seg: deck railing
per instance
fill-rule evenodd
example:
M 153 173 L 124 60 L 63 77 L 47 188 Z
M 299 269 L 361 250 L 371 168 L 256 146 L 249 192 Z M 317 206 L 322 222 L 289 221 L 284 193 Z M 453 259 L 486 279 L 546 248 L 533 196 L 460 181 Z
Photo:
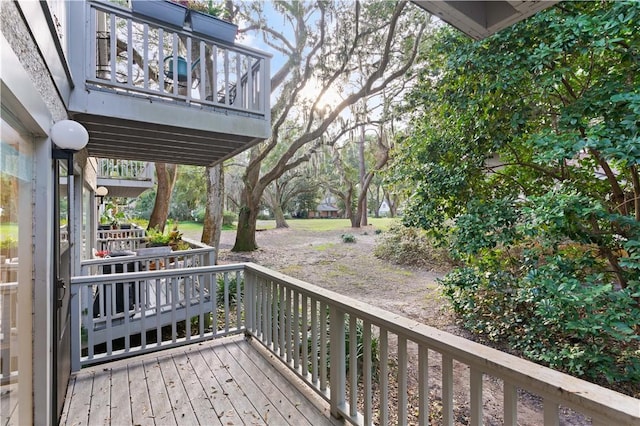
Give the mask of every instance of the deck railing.
M 100 2 L 88 1 L 88 34 L 90 35 L 88 55 L 86 63 L 86 81 L 96 89 L 114 90 L 121 93 L 137 94 L 147 97 L 182 102 L 188 105 L 217 107 L 255 116 L 268 116 L 270 87 L 267 59 L 264 53 L 239 45 L 232 45 L 196 36 L 188 29 L 176 29 L 159 25 L 118 6 Z
M 73 345 L 74 366 L 91 362 L 244 331 L 253 337 L 308 385 L 329 402 L 332 415 L 344 418 L 354 424 L 388 424 L 393 417 L 400 424 L 407 424 L 409 416 L 409 392 L 418 394 L 417 410 L 420 424 L 429 424 L 429 371 L 434 362 L 441 362 L 440 390 L 442 425 L 454 425 L 454 394 L 470 394 L 469 415 L 471 426 L 483 423 L 483 388 L 487 375 L 504 382 L 503 424 L 517 425 L 519 389 L 544 398 L 544 425 L 559 425 L 560 406 L 571 408 L 590 418 L 594 425 L 631 425 L 640 422 L 640 405 L 638 400 L 436 329 L 417 322 L 253 264 L 243 264 L 166 271 L 123 274 L 119 277 L 80 277 L 72 279 L 73 330 L 76 341 L 80 336 L 80 294 L 93 286 L 102 286 L 108 300 L 113 297 L 112 285 L 126 280 L 143 289 L 150 282 L 167 286 L 172 295 L 165 306 L 173 313 L 171 324 L 163 334 L 160 325 L 156 326 L 156 336 L 166 335 L 166 340 L 146 342 L 143 332 L 134 351 L 131 337 L 124 337 L 121 350 L 108 345 L 100 357 L 93 351 L 80 357 L 80 344 Z M 155 325 L 153 312 L 160 312 L 161 297 L 149 306 L 148 292 L 141 290 L 137 300 L 143 306 L 134 313 Z M 469 384 L 454 382 L 454 362 L 469 368 Z M 176 332 L 178 320 L 194 324 L 194 328 L 186 327 L 183 336 Z M 222 325 L 204 326 L 207 312 L 213 320 L 223 318 Z M 137 318 L 126 315 L 109 320 L 130 323 Z M 417 372 L 416 390 L 409 379 L 409 371 Z M 397 404 L 388 404 L 391 391 L 397 394 Z M 390 376 L 398 388 L 391 389 Z
M 129 251 L 136 251 L 141 247 L 146 240 L 146 233 L 145 229 L 133 226 L 131 229 L 114 229 L 98 230 L 96 243 L 98 251 L 107 251 L 111 252 L 128 250 Z
M 115 159 L 106 159 L 102 158 L 98 160 L 97 177 L 100 178 L 123 179 L 132 180 L 152 180 L 153 178 L 154 170 L 153 163 L 139 161 Z

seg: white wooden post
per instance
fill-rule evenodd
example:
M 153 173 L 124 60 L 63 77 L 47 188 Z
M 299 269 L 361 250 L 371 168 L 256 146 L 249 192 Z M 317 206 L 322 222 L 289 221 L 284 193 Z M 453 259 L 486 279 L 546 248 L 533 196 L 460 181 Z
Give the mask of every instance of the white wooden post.
M 345 360 L 346 356 L 345 335 L 344 325 L 345 321 L 345 315 L 343 311 L 338 310 L 333 304 L 330 308 L 330 361 L 331 365 L 330 372 L 330 412 L 333 417 L 338 418 L 342 418 L 341 410 L 343 410 L 345 405 L 345 395 L 346 365 Z M 350 339 L 355 339 L 355 336 L 350 336 Z M 324 311 L 322 316 L 324 318 Z

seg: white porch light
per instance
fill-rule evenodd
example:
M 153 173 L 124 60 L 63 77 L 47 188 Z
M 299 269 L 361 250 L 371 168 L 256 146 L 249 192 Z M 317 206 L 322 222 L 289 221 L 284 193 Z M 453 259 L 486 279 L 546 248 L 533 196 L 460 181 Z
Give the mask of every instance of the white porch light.
M 107 188 L 103 186 L 99 186 L 101 187 L 97 187 L 95 191 L 95 197 L 100 199 L 99 200 L 100 204 L 102 204 L 105 196 L 108 194 L 108 188 Z
M 104 187 L 105 186 L 101 186 L 97 188 L 96 189 L 95 194 L 97 195 L 95 196 L 103 197 L 107 195 L 108 193 L 108 188 Z
M 51 127 L 50 136 L 54 144 L 52 148 L 52 155 L 54 159 L 67 159 L 67 171 L 68 175 L 73 175 L 73 154 L 82 149 L 87 145 L 89 138 L 89 134 L 83 125 L 76 121 L 65 119 L 57 122 Z
M 52 126 L 50 134 L 51 138 L 57 147 L 64 150 L 70 150 L 76 152 L 82 149 L 87 145 L 89 138 L 89 134 L 81 123 L 71 120 L 65 119 L 57 122 Z

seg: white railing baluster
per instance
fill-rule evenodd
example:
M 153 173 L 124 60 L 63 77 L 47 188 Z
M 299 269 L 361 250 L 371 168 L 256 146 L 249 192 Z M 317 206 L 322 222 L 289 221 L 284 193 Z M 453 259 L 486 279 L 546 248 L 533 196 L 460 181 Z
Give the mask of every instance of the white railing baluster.
M 319 334 L 318 319 L 319 313 L 317 309 L 318 304 L 316 299 L 312 297 L 311 302 L 311 337 L 312 341 L 311 354 L 312 378 L 312 383 L 317 386 L 319 379 L 318 356 L 319 358 L 319 339 L 318 332 Z
M 300 300 L 300 296 L 297 290 L 293 292 L 293 299 L 292 303 L 293 313 L 293 346 L 292 350 L 293 354 L 293 368 L 298 371 L 300 364 Z
M 186 335 L 185 337 L 187 341 L 191 341 L 191 319 L 192 315 L 191 313 L 192 285 L 192 281 L 191 277 L 184 277 L 181 285 L 183 289 L 183 294 L 182 303 L 184 304 L 185 314 L 185 327 Z
M 513 384 L 506 380 L 505 379 L 503 385 L 503 389 L 504 423 L 505 426 L 517 426 L 517 388 Z
M 285 295 L 286 289 L 284 285 L 278 285 L 278 311 L 279 315 L 278 326 L 278 353 L 280 357 L 284 360 L 286 359 L 285 336 L 286 331 L 285 316 Z
M 398 336 L 398 425 L 407 425 L 408 392 L 407 371 L 408 358 L 407 349 L 407 339 L 402 336 Z
M 365 320 L 362 322 L 363 330 L 363 370 L 362 374 L 363 378 L 364 402 L 364 416 L 365 424 L 372 424 L 373 418 L 373 411 L 372 402 L 373 398 L 372 391 L 372 373 L 373 369 L 372 358 L 372 346 L 371 323 Z
M 454 426 L 453 415 L 453 360 L 451 356 L 442 353 L 442 383 L 443 425 L 448 426 Z
M 379 377 L 380 385 L 380 424 L 383 425 L 389 424 L 389 371 L 388 367 L 389 357 L 388 331 L 381 328 L 379 340 L 380 344 L 380 379 Z
M 471 426 L 479 426 L 482 424 L 483 414 L 482 390 L 483 386 L 482 379 L 483 374 L 481 370 L 474 366 L 471 366 L 470 371 L 470 422 Z
M 129 326 L 130 316 L 130 297 L 129 299 L 130 291 L 130 287 L 132 284 L 128 282 L 122 284 L 123 292 L 123 314 L 124 326 L 125 330 L 130 330 L 130 324 Z M 125 348 L 124 348 L 127 353 L 130 351 L 130 341 L 131 331 L 126 331 L 124 338 Z
M 97 286 L 89 286 L 83 287 L 84 291 L 92 293 L 91 295 L 90 302 L 87 306 L 87 340 L 88 358 L 93 360 L 94 354 L 94 343 L 95 319 L 94 305 L 93 301 L 96 296 L 95 290 Z M 97 299 L 100 304 L 99 297 L 98 299 Z
M 428 349 L 426 345 L 420 343 L 418 350 L 418 384 L 419 402 L 418 406 L 419 414 L 419 424 L 423 426 L 429 425 L 429 398 L 428 361 Z
M 290 363 L 292 362 L 293 355 L 292 352 L 292 321 L 293 317 L 292 304 L 292 292 L 287 287 L 285 297 L 286 310 L 285 311 L 286 315 L 285 322 L 285 343 L 286 361 Z
M 357 318 L 353 315 L 349 315 L 349 377 L 350 393 L 349 398 L 350 410 L 349 415 L 353 417 L 357 416 L 358 382 L 358 370 L 357 355 L 358 351 L 357 346 Z
M 331 414 L 335 417 L 341 417 L 340 411 L 344 409 L 346 384 L 345 382 L 346 372 L 346 366 L 345 361 L 346 357 L 345 336 L 345 331 L 344 327 L 345 321 L 345 314 L 332 306 L 329 312 L 330 329 L 332 330 L 330 337 L 330 354 L 331 372 L 330 395 L 330 408 Z
M 307 379 L 309 374 L 309 337 L 308 333 L 309 321 L 308 298 L 304 292 L 301 296 L 302 313 L 301 324 L 301 349 L 302 347 L 301 371 L 303 379 Z
M 131 18 L 126 20 L 127 26 L 127 77 L 126 75 L 127 81 L 127 85 L 131 87 L 135 86 L 134 85 L 133 78 L 133 31 L 132 22 Z
M 229 290 L 230 283 L 229 282 L 229 275 L 226 271 L 224 274 L 224 305 L 225 319 L 225 323 L 224 330 L 227 334 L 229 330 L 230 319 L 229 310 L 230 305 Z
M 143 58 L 143 88 L 149 91 L 150 87 L 149 82 L 150 82 L 149 75 L 149 58 L 150 54 L 149 43 L 149 26 L 147 23 L 143 23 L 143 47 L 142 49 L 144 57 Z
M 82 319 L 83 314 L 81 310 L 81 302 L 83 290 L 87 291 L 81 287 L 70 286 L 70 296 L 71 332 L 71 336 L 75 336 L 82 335 L 83 320 Z M 79 371 L 81 367 L 80 363 L 82 338 L 78 339 L 71 339 L 71 372 Z M 3 294 L 0 288 L 0 306 L 2 306 L 2 332 L 5 337 L 6 335 L 6 322 L 5 314 L 7 311 L 7 307 L 4 298 L 9 296 L 7 294 Z M 4 370 L 1 375 L 5 375 Z
M 103 299 L 105 304 L 106 328 L 106 333 L 107 355 L 110 356 L 113 351 L 112 325 L 113 305 L 114 307 L 112 296 L 112 288 L 113 284 L 107 284 L 105 290 L 105 298 Z
M 192 65 L 193 67 L 192 58 L 192 38 L 186 38 L 186 57 L 187 73 L 186 88 L 185 87 L 187 103 L 188 101 L 189 103 L 192 97 L 191 91 L 192 85 Z
M 328 336 L 329 330 L 327 329 L 328 325 L 328 317 L 327 319 L 328 311 L 326 302 L 320 301 L 319 324 L 320 350 L 320 363 L 319 367 L 320 389 L 323 393 L 326 393 L 328 382 L 328 370 L 327 366 L 328 360 Z
M 177 336 L 177 318 L 176 316 L 178 296 L 178 286 L 177 279 L 174 277 L 167 281 L 170 283 L 170 289 L 171 299 L 170 303 L 171 309 L 171 330 L 172 336 L 171 341 L 176 342 L 178 337 Z M 157 341 L 160 341 L 159 337 Z
M 117 77 L 117 38 L 116 15 L 113 13 L 111 13 L 109 22 L 110 52 L 110 80 L 112 84 L 117 82 L 116 75 Z

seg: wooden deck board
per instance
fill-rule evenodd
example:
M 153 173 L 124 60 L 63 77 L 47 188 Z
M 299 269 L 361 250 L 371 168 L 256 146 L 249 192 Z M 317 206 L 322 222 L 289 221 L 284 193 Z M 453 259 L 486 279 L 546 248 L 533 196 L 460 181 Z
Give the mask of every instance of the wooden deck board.
M 131 407 L 131 402 L 128 371 L 127 367 L 123 365 L 111 369 L 111 400 L 110 409 L 111 417 L 116 417 L 124 424 L 132 424 L 133 422 Z
M 250 401 L 258 414 L 266 424 L 272 423 L 275 424 L 287 424 L 286 418 L 281 412 L 277 410 L 276 403 L 272 397 L 277 394 L 277 390 L 271 385 L 266 390 L 258 385 L 253 378 L 249 376 L 240 364 L 230 356 L 226 345 L 224 350 L 212 350 L 211 352 L 218 357 L 220 361 L 230 373 L 241 371 L 245 374 L 233 374 L 232 377 L 239 391 L 244 395 L 252 394 Z M 265 391 L 270 393 L 268 398 L 264 393 Z M 263 392 L 254 392 L 259 389 Z M 302 425 L 303 423 L 296 423 Z
M 155 359 L 149 359 L 143 362 L 145 372 L 147 380 L 148 391 L 154 418 L 156 424 L 171 425 L 177 425 L 167 390 L 161 373 L 160 364 L 161 360 Z
M 90 410 L 89 425 L 95 425 L 108 424 L 111 418 L 110 409 L 111 385 L 111 369 L 103 369 L 101 370 L 97 370 L 93 376 L 93 386 L 90 405 Z M 105 401 L 109 402 L 105 405 Z
M 153 425 L 155 424 L 147 387 L 146 376 L 144 371 L 144 367 L 141 361 L 134 358 L 126 365 L 128 374 L 128 384 L 130 396 L 131 411 L 133 424 L 142 426 Z
M 313 403 L 293 385 L 258 351 L 240 335 L 199 344 L 189 345 L 87 368 L 73 375 L 70 383 L 61 424 L 164 425 L 168 424 L 235 425 L 247 424 L 296 425 L 329 425 L 337 423 L 326 416 L 327 406 L 317 407 L 318 401 L 312 398 Z
M 175 360 L 178 375 L 183 384 L 187 397 L 197 418 L 197 423 L 209 425 L 223 425 L 215 410 L 213 403 L 207 393 L 198 376 L 198 374 L 191 363 L 192 354 L 190 353 L 186 356 Z
M 326 417 L 328 413 L 322 413 L 314 404 L 306 404 L 301 400 L 306 397 L 299 392 L 282 374 L 269 375 L 268 378 L 273 384 L 299 413 L 292 414 L 298 416 L 302 415 L 304 419 L 313 424 L 318 417 Z M 245 368 L 251 375 L 260 373 L 266 376 L 266 372 L 273 368 L 269 361 L 262 356 L 255 356 L 255 349 L 251 346 L 241 344 L 229 349 L 232 355 L 245 360 Z
M 199 381 L 203 389 L 208 396 L 209 400 L 212 405 L 217 416 L 222 424 L 242 424 L 242 420 L 232 404 L 228 395 L 223 391 L 221 386 L 214 374 L 210 369 L 199 350 L 193 353 L 189 358 L 189 362 L 192 367 L 198 374 Z

